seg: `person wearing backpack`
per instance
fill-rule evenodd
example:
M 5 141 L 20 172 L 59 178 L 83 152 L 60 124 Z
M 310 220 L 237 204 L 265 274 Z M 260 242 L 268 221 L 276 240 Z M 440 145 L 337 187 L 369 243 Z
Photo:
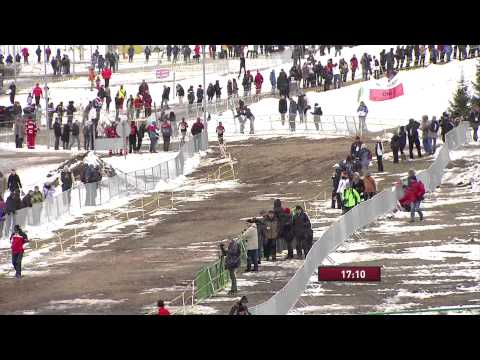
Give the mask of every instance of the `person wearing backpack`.
M 235 271 L 240 265 L 240 260 L 241 252 L 239 244 L 233 239 L 230 239 L 227 244 L 227 249 L 225 249 L 225 244 L 223 243 L 220 244 L 220 249 L 223 257 L 225 257 L 225 269 L 229 271 L 231 282 L 231 289 L 228 294 L 233 295 L 237 293 L 237 284 Z
M 161 126 L 161 131 L 163 139 L 163 150 L 166 152 L 170 151 L 169 150 L 170 140 L 172 133 L 172 127 L 168 120 L 166 119 L 165 119 Z

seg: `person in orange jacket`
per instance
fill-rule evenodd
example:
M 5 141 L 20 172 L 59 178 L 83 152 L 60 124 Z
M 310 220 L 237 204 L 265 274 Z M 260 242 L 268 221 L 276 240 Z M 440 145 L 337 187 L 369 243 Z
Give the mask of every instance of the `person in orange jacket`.
M 90 86 L 91 84 L 90 90 L 93 91 L 94 83 L 96 76 L 96 75 L 95 71 L 93 67 L 89 67 L 88 74 L 88 79 L 90 82 Z

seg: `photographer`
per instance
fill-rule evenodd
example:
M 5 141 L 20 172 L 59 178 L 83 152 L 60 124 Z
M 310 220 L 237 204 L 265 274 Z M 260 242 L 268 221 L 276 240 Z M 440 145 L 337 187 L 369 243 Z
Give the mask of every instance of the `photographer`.
M 231 289 L 228 294 L 231 295 L 237 293 L 237 287 L 235 271 L 240 265 L 240 257 L 241 253 L 239 244 L 235 240 L 231 239 L 228 242 L 227 250 L 225 250 L 225 244 L 223 243 L 220 244 L 220 248 L 222 255 L 226 257 L 225 263 L 225 267 L 229 272 L 230 277 L 231 281 Z

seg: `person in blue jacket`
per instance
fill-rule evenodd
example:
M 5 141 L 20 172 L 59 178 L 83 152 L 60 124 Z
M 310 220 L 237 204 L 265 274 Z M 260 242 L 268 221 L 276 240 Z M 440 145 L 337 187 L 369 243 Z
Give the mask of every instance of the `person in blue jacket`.
M 277 82 L 276 78 L 275 71 L 273 68 L 270 74 L 270 80 L 272 88 L 272 94 L 276 93 L 275 92 Z

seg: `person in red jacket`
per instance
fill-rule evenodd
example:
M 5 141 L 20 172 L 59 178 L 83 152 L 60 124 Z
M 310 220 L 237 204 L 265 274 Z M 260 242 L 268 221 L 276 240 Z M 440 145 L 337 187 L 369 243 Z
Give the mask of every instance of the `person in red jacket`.
M 35 98 L 35 102 L 37 107 L 39 106 L 40 102 L 40 97 L 44 98 L 43 97 L 43 92 L 40 86 L 39 87 L 39 83 L 38 82 L 32 91 L 32 93 Z
M 27 49 L 26 47 L 21 50 L 23 58 L 24 58 L 24 62 L 25 64 L 29 64 L 28 61 L 29 54 L 28 47 Z
M 420 221 L 424 220 L 423 219 L 423 213 L 420 208 L 421 201 L 422 201 L 425 193 L 425 189 L 423 183 L 417 179 L 414 175 L 409 178 L 409 185 L 405 188 L 403 197 L 399 201 L 400 205 L 406 210 L 411 212 L 411 222 L 414 222 L 415 211 L 419 213 Z
M 350 62 L 352 73 L 352 82 L 354 79 L 356 70 L 358 67 L 358 60 L 354 54 L 353 56 L 350 60 Z
M 136 151 L 137 147 L 136 141 L 137 137 L 138 129 L 136 125 L 135 121 L 131 121 L 130 128 L 130 133 L 128 138 L 129 142 L 129 153 L 132 153 L 132 151 Z
M 25 131 L 27 138 L 27 145 L 28 149 L 34 149 L 35 147 L 35 140 L 37 132 L 37 126 L 35 122 L 32 118 L 33 117 L 29 117 L 26 124 Z
M 109 81 L 111 77 L 112 73 L 112 71 L 109 67 L 105 67 L 102 71 L 101 73 L 102 77 L 103 78 L 105 82 L 105 86 L 106 88 L 109 87 Z
M 261 93 L 261 89 L 263 81 L 263 77 L 259 72 L 257 69 L 257 75 L 256 73 L 255 79 L 256 93 L 257 95 Z
M 198 62 L 200 61 L 200 45 L 196 45 L 194 49 L 195 56 L 194 54 L 193 58 Z
M 24 232 L 21 229 L 19 225 L 15 225 L 14 230 L 10 238 L 12 255 L 12 264 L 16 272 L 15 277 L 17 278 L 21 278 L 21 267 L 24 250 L 23 245 L 28 242 L 28 238 Z
M 166 316 L 171 315 L 168 309 L 165 308 L 164 302 L 163 300 L 159 300 L 157 303 L 158 311 L 158 315 L 161 316 Z
M 145 94 L 143 98 L 143 104 L 145 111 L 145 117 L 149 117 L 151 115 L 152 111 L 151 112 L 152 106 L 152 98 L 148 91 L 145 91 Z
M 204 126 L 201 121 L 200 117 L 198 117 L 196 122 L 192 125 L 191 132 L 194 138 L 194 151 L 198 153 L 201 149 L 201 144 L 202 140 L 201 138 L 201 134 L 204 129 Z
M 140 112 L 143 105 L 143 99 L 141 93 L 137 94 L 137 95 L 134 100 L 134 108 L 136 112 L 136 118 L 137 120 L 140 116 Z

